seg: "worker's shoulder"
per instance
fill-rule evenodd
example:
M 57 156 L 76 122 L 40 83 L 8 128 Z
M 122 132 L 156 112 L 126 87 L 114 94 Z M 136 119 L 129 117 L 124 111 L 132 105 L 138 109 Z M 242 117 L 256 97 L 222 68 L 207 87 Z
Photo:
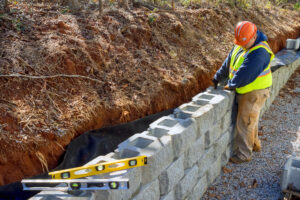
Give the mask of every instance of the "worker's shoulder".
M 249 54 L 247 55 L 246 60 L 248 64 L 253 65 L 258 65 L 260 63 L 266 63 L 270 61 L 271 56 L 267 50 L 263 48 L 259 48 L 253 51 Z
M 270 57 L 270 54 L 266 48 L 263 47 L 265 46 L 259 45 L 259 48 L 257 48 L 253 49 L 249 55 L 247 55 L 251 57 L 255 57 L 259 56 L 257 57 L 263 57 L 261 56 L 266 57 Z

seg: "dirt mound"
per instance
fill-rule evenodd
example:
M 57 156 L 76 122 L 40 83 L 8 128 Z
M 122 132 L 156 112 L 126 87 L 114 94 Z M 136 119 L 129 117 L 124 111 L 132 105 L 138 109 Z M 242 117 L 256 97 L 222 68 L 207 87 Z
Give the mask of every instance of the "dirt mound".
M 211 83 L 211 78 L 232 47 L 234 25 L 241 20 L 250 20 L 257 24 L 259 29 L 268 35 L 271 47 L 275 53 L 284 46 L 286 38 L 295 38 L 300 35 L 299 13 L 278 8 L 268 9 L 251 8 L 246 10 L 234 9 L 227 7 L 191 9 L 179 9 L 174 12 L 151 11 L 141 8 L 136 8 L 130 11 L 119 9 L 109 9 L 100 19 L 91 12 L 82 12 L 79 16 L 66 13 L 57 7 L 35 6 L 32 11 L 19 3 L 10 15 L 0 15 L 0 75 L 14 74 L 10 77 L 0 77 L 0 185 L 7 184 L 54 168 L 68 143 L 75 137 L 89 130 L 115 124 L 131 121 L 156 112 L 175 107 L 190 100 L 192 96 L 208 87 Z M 17 75 L 24 75 L 29 77 L 19 77 Z

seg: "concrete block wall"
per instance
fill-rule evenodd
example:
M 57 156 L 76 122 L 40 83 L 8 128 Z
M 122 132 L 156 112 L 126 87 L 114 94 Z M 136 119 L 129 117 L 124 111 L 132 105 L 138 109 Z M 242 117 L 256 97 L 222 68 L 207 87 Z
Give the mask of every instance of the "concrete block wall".
M 193 97 L 191 102 L 183 104 L 176 109 L 172 115 L 165 116 L 152 123 L 147 130 L 141 133 L 137 133 L 118 145 L 118 148 L 113 152 L 105 156 L 100 156 L 87 164 L 92 164 L 119 159 L 142 155 L 148 156 L 148 165 L 138 168 L 134 168 L 124 172 L 98 176 L 87 178 L 110 178 L 114 177 L 129 178 L 130 182 L 130 190 L 118 190 L 85 192 L 74 194 L 57 195 L 58 193 L 41 192 L 31 199 L 51 199 L 53 196 L 56 199 L 65 199 L 69 198 L 80 199 L 88 199 L 123 200 L 131 199 L 136 200 L 181 200 L 186 199 L 199 200 L 208 187 L 221 174 L 221 169 L 228 161 L 232 153 L 233 143 L 235 136 L 235 121 L 237 113 L 237 106 L 235 102 L 235 92 L 224 90 L 221 87 L 216 90 L 211 87 L 204 92 L 200 93 Z M 270 97 L 266 102 L 263 112 L 269 107 L 281 88 L 285 85 L 290 76 L 300 65 L 300 53 L 294 53 L 295 59 L 290 63 L 278 67 L 278 63 L 272 63 L 273 79 L 273 84 Z
M 296 51 L 300 49 L 300 37 L 296 39 L 287 39 L 286 42 L 286 48 L 290 50 L 296 50 Z
M 281 181 L 281 189 L 285 192 L 293 191 L 296 192 L 300 191 L 300 157 L 292 156 L 291 156 L 286 163 L 285 163 Z

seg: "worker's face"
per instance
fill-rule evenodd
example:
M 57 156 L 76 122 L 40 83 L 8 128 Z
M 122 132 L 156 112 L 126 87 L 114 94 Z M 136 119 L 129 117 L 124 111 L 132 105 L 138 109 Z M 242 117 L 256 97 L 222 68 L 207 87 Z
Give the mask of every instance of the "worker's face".
M 244 49 L 250 49 L 252 47 L 256 40 L 257 36 L 256 33 L 255 35 L 247 44 L 242 46 Z

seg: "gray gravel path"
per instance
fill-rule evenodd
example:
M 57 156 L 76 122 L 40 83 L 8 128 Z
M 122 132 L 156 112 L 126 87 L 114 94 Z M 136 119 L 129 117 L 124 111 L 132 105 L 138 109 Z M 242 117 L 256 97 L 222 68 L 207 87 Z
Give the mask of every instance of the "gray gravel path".
M 258 153 L 254 153 L 252 162 L 237 165 L 229 162 L 222 170 L 221 174 L 216 180 L 208 189 L 202 198 L 203 200 L 210 199 L 221 199 L 262 200 L 266 199 L 275 200 L 282 199 L 283 195 L 280 188 L 280 179 L 284 163 L 296 148 L 294 144 L 300 144 L 300 68 L 297 69 L 291 77 L 283 89 L 281 89 L 279 94 L 273 102 L 270 108 L 264 114 L 259 123 L 259 136 L 262 142 L 262 151 Z

